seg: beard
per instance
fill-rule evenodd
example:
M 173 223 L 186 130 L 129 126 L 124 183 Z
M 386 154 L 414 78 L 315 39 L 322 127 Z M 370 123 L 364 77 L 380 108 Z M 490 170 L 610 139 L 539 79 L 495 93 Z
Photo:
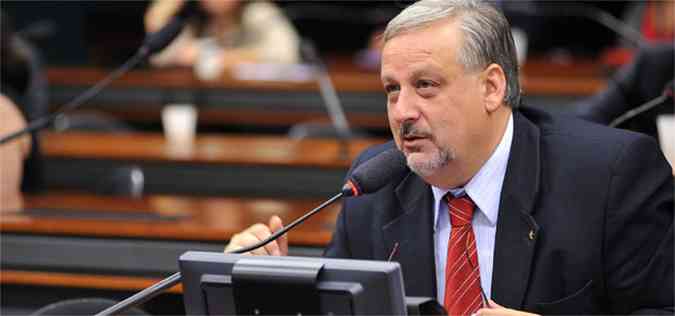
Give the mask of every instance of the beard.
M 449 162 L 455 159 L 456 155 L 455 150 L 448 146 L 439 145 L 432 133 L 418 129 L 410 122 L 404 122 L 401 127 L 400 132 L 400 139 L 404 139 L 407 137 L 424 137 L 428 139 L 432 145 L 429 151 L 423 151 L 423 148 L 418 148 L 413 151 L 402 151 L 406 157 L 406 163 L 411 170 L 422 177 L 430 177 L 440 169 L 448 165 Z
M 434 145 L 431 151 L 426 153 L 421 151 L 415 152 L 405 153 L 407 166 L 415 173 L 423 177 L 430 177 L 440 169 L 448 165 L 449 162 L 455 158 L 455 154 L 453 148 L 445 148 L 434 143 Z

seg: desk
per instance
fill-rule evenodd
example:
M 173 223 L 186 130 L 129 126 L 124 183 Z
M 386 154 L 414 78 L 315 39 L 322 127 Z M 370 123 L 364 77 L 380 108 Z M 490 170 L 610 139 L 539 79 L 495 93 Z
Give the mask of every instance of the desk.
M 126 165 L 137 165 L 144 171 L 145 192 L 152 194 L 172 194 L 316 197 L 325 198 L 337 192 L 352 159 L 368 146 L 385 142 L 385 139 L 354 139 L 348 146 L 348 157 L 340 156 L 341 145 L 338 141 L 313 139 L 293 140 L 284 137 L 262 136 L 203 135 L 197 137 L 193 151 L 181 151 L 171 147 L 160 133 L 136 133 L 120 134 L 98 133 L 59 133 L 43 132 L 41 136 L 41 148 L 45 157 L 45 181 L 50 189 L 93 189 L 110 170 Z
M 265 221 L 273 214 L 278 214 L 287 224 L 321 202 L 321 200 L 228 198 L 202 198 L 171 196 L 148 196 L 141 199 L 106 197 L 75 193 L 53 192 L 48 194 L 25 197 L 24 211 L 5 210 L 0 213 L 0 245 L 2 249 L 0 279 L 3 289 L 12 289 L 2 297 L 8 297 L 29 286 L 33 292 L 43 288 L 66 288 L 75 296 L 91 296 L 91 290 L 131 293 L 145 287 L 177 270 L 177 257 L 187 250 L 221 251 L 231 236 L 254 223 Z M 290 251 L 292 255 L 319 255 L 330 239 L 339 207 L 337 203 L 319 213 L 289 234 Z M 180 287 L 174 287 L 172 293 L 180 293 Z M 117 293 L 119 299 L 125 296 Z
M 304 121 L 327 120 L 326 110 L 315 82 L 269 81 L 245 81 L 227 75 L 217 82 L 202 82 L 194 77 L 192 70 L 183 68 L 135 70 L 120 78 L 90 102 L 90 108 L 101 109 L 124 120 L 144 123 L 159 122 L 161 108 L 168 103 L 194 103 L 200 110 L 199 120 L 201 125 L 219 125 L 228 124 L 239 125 L 287 127 Z M 556 110 L 571 102 L 602 90 L 606 86 L 601 67 L 596 63 L 588 60 L 576 60 L 566 64 L 561 64 L 534 58 L 521 68 L 525 102 L 535 106 L 550 107 Z M 386 132 L 386 99 L 383 93 L 378 73 L 361 70 L 346 57 L 327 59 L 330 74 L 349 120 L 352 125 Z M 52 105 L 63 105 L 108 74 L 108 69 L 86 67 L 53 67 L 48 69 L 47 74 L 50 84 Z
M 101 109 L 122 119 L 139 122 L 158 122 L 160 118 L 159 112 L 166 103 L 193 103 L 199 108 L 199 125 L 217 125 L 228 124 L 281 127 L 287 127 L 304 121 L 326 121 L 328 115 L 316 83 L 309 81 L 296 82 L 292 81 L 262 81 L 240 80 L 227 75 L 217 82 L 203 82 L 195 78 L 191 69 L 184 68 L 135 70 L 120 78 L 91 101 L 91 108 Z M 369 128 L 383 128 L 387 126 L 385 111 L 386 100 L 382 91 L 379 74 L 351 69 L 330 74 L 333 80 L 349 120 L 354 126 Z M 90 67 L 53 67 L 46 70 L 51 92 L 50 101 L 51 105 L 60 105 L 64 104 L 107 75 L 110 70 Z

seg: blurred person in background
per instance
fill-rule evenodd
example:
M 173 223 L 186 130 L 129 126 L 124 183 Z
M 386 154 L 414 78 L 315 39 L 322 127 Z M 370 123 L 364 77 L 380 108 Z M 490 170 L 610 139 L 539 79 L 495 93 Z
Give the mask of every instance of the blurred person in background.
M 206 63 L 208 68 L 219 70 L 215 77 L 223 70 L 244 62 L 273 63 L 295 63 L 299 61 L 299 37 L 291 23 L 277 6 L 267 1 L 211 0 L 200 0 L 195 14 L 189 18 L 187 26 L 173 43 L 150 59 L 154 66 L 177 66 L 200 67 L 199 63 Z M 145 28 L 147 33 L 155 32 L 165 25 L 170 18 L 186 4 L 183 0 L 158 0 L 151 4 L 145 15 Z
M 0 211 L 9 210 L 13 210 L 22 208 L 21 190 L 20 190 L 23 174 L 23 162 L 30 152 L 31 148 L 31 140 L 29 136 L 24 136 L 4 144 L 0 144 Z M 0 137 L 7 135 L 26 126 L 26 122 L 22 114 L 11 100 L 0 93 Z
M 2 101 L 4 108 L 0 117 L 2 134 L 7 134 L 15 131 L 26 124 L 18 122 L 31 121 L 48 114 L 48 107 L 47 82 L 42 66 L 41 59 L 38 53 L 29 42 L 20 37 L 15 31 L 10 17 L 4 12 L 0 12 L 1 19 L 0 36 L 0 92 L 3 96 Z M 41 190 L 43 186 L 43 165 L 37 132 L 33 132 L 29 137 L 28 143 L 33 146 L 21 146 L 28 149 L 25 163 L 17 166 L 23 165 L 23 170 L 15 170 L 5 167 L 5 159 L 11 160 L 13 158 L 3 156 L 2 172 L 6 174 L 10 170 L 20 176 L 19 183 L 23 192 L 35 193 Z M 14 142 L 0 147 L 11 147 Z M 17 111 L 20 119 L 16 119 L 15 111 Z M 3 153 L 11 149 L 0 149 Z M 3 186 L 7 183 L 3 181 Z
M 606 89 L 574 105 L 579 117 L 594 122 L 607 125 L 625 113 L 644 104 L 649 101 L 658 97 L 665 93 L 667 83 L 671 83 L 670 89 L 672 94 L 672 85 L 675 69 L 674 65 L 675 53 L 673 43 L 641 47 L 636 56 L 631 63 L 622 67 L 608 82 Z M 616 127 L 624 128 L 657 137 L 656 117 L 660 115 L 673 113 L 673 103 L 672 97 L 648 111 L 640 114 Z
M 675 1 L 670 0 L 666 1 L 658 0 L 660 1 L 642 1 L 634 2 L 627 10 L 623 20 L 636 29 L 640 31 L 645 40 L 652 43 L 672 43 L 675 35 Z

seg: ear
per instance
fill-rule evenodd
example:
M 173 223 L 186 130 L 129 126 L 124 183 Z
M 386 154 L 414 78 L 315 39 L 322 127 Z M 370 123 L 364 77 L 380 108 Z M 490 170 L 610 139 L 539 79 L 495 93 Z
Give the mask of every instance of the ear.
M 500 106 L 504 105 L 504 99 L 506 95 L 506 76 L 501 66 L 493 63 L 488 66 L 482 73 L 484 88 L 484 102 L 485 110 L 489 113 L 496 111 Z

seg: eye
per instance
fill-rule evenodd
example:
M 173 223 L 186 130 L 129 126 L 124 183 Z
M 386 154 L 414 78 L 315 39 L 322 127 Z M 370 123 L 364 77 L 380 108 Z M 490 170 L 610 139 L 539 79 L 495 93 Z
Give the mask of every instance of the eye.
M 418 80 L 416 83 L 416 88 L 420 89 L 431 88 L 436 86 L 435 83 L 429 80 Z
M 387 84 L 383 87 L 387 95 L 388 94 L 399 91 L 400 90 L 400 86 L 396 84 Z

